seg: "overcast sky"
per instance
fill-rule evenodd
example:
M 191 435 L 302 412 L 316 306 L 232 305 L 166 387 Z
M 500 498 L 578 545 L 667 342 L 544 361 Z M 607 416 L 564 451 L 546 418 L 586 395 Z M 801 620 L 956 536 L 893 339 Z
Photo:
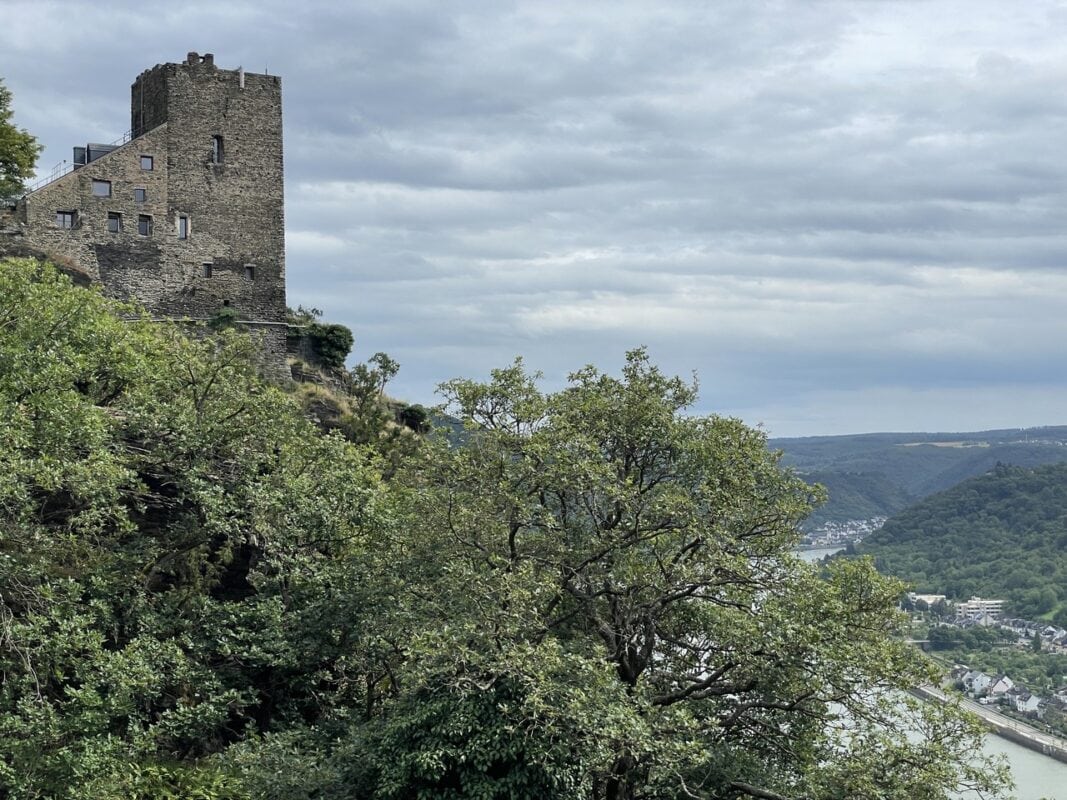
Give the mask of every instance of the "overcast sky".
M 77 144 L 112 141 L 129 127 L 129 85 L 142 70 L 195 51 L 215 53 L 216 65 L 282 75 L 285 119 L 288 298 L 290 305 L 314 306 L 355 331 L 357 360 L 383 349 L 402 364 L 391 394 L 433 404 L 436 383 L 457 376 L 480 377 L 520 355 L 554 387 L 587 362 L 615 372 L 626 350 L 644 344 L 665 371 L 700 377 L 700 411 L 733 414 L 778 436 L 893 430 L 965 430 L 1067 423 L 1067 3 L 1048 0 L 932 2 L 691 2 L 373 2 L 249 0 L 158 2 L 115 0 L 0 0 L 0 75 L 14 95 L 15 120 L 45 145 L 38 171 L 45 173 Z

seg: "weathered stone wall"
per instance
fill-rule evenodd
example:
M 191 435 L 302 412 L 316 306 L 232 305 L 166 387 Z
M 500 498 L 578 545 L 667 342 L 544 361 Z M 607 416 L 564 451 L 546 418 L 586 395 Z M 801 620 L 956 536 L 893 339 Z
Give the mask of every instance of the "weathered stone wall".
M 311 338 L 307 333 L 309 327 L 303 326 L 290 325 L 287 332 L 286 347 L 287 355 L 307 364 L 318 366 L 320 357 Z
M 114 297 L 137 300 L 157 317 L 211 319 L 227 306 L 254 330 L 264 330 L 265 356 L 285 364 L 284 210 L 281 93 L 279 77 L 216 68 L 211 57 L 190 53 L 185 63 L 157 65 L 141 74 L 131 86 L 131 123 L 136 139 L 26 196 L 17 206 L 9 224 L 27 245 L 79 267 Z M 110 196 L 98 197 L 92 191 L 93 179 L 111 182 Z M 76 212 L 76 223 L 70 229 L 57 224 L 57 212 Z M 121 214 L 121 231 L 108 230 L 108 214 Z M 151 218 L 151 232 L 145 235 L 138 225 L 141 215 Z M 221 158 L 216 158 L 212 138 L 221 136 Z M 141 156 L 152 156 L 152 169 L 144 169 Z M 147 199 L 138 202 L 133 190 L 144 189 Z M 178 234 L 184 217 L 185 237 Z
M 136 137 L 166 122 L 168 118 L 167 93 L 168 76 L 177 70 L 179 65 L 175 64 L 165 64 L 144 71 L 134 82 L 131 87 L 131 119 L 130 128 L 132 135 Z
M 288 326 L 284 324 L 272 324 L 263 325 L 249 325 L 248 329 L 253 337 L 257 337 L 261 344 L 262 359 L 261 368 L 265 374 L 277 381 L 287 381 L 292 379 L 291 371 L 287 365 L 287 350 L 286 339 Z
M 199 296 L 190 296 L 186 307 L 196 310 L 217 307 L 227 300 L 243 319 L 282 321 L 285 315 L 284 272 L 284 213 L 281 100 L 279 77 L 219 69 L 205 62 L 175 67 L 168 77 L 168 134 L 171 169 L 170 203 L 175 213 L 188 213 L 194 230 L 189 241 L 200 251 L 199 258 L 213 260 L 213 277 L 198 284 Z M 212 160 L 212 138 L 221 135 L 224 150 L 220 164 Z M 245 277 L 248 265 L 255 277 Z
M 165 303 L 170 275 L 164 267 L 163 244 L 168 203 L 167 192 L 166 125 L 151 132 L 64 176 L 29 195 L 19 205 L 26 241 L 59 260 L 68 259 L 78 263 L 86 273 L 103 284 L 108 294 L 123 299 L 137 299 L 152 311 Z M 93 196 L 93 180 L 110 181 L 110 197 Z M 57 225 L 57 214 L 62 211 L 76 213 L 74 226 L 68 229 Z M 138 233 L 138 218 L 143 215 L 152 220 L 152 234 L 144 237 Z M 121 229 L 116 234 L 108 230 L 108 213 L 121 214 Z M 140 155 L 153 156 L 153 170 L 141 169 Z M 134 189 L 145 189 L 146 202 L 135 202 Z

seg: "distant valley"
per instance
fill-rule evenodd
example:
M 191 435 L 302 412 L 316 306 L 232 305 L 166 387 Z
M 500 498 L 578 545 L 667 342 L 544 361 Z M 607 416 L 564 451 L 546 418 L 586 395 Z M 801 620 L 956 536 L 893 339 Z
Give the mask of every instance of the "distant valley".
M 891 516 L 930 495 L 954 486 L 967 479 L 987 473 L 999 464 L 1030 467 L 1067 461 L 1067 426 L 956 433 L 888 433 L 772 439 L 769 446 L 783 451 L 783 463 L 793 468 L 809 482 L 822 484 L 828 490 L 829 500 L 811 516 L 806 527 L 812 529 L 831 523 Z
M 905 579 L 921 592 L 942 593 L 958 600 L 975 595 L 1003 599 L 1009 615 L 1067 623 L 1067 464 L 1059 463 L 1030 468 L 1000 465 L 987 474 L 967 480 L 948 490 L 929 497 L 894 516 L 855 548 L 857 553 L 873 555 L 879 571 Z

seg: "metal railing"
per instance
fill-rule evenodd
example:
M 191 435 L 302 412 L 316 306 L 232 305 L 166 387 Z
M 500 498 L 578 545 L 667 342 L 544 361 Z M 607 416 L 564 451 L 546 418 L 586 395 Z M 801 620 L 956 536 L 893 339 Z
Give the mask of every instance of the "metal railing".
M 28 187 L 26 194 L 34 192 L 46 185 L 55 181 L 72 171 L 78 166 L 83 166 L 64 158 L 60 163 L 56 165 L 45 177 L 39 179 Z M 118 148 L 149 131 L 156 126 L 146 126 L 138 131 L 132 129 L 127 131 L 119 138 L 104 145 Z

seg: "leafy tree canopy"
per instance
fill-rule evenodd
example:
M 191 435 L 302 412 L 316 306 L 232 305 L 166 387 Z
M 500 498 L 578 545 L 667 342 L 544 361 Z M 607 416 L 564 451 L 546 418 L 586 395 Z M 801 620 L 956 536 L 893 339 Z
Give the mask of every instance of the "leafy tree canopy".
M 16 197 L 23 193 L 25 181 L 33 172 L 41 147 L 33 136 L 24 130 L 16 127 L 12 121 L 11 94 L 0 79 L 0 201 Z
M 0 261 L 0 696 L 0 796 L 27 798 L 247 797 L 239 767 L 219 758 L 236 744 L 314 724 L 346 705 L 364 650 L 359 573 L 374 563 L 362 557 L 369 536 L 389 530 L 389 501 L 370 456 L 334 436 L 320 437 L 284 394 L 259 382 L 251 365 L 252 343 L 229 330 L 205 340 L 189 340 L 175 328 L 119 319 L 135 310 L 116 306 L 33 261 Z
M 503 777 L 526 773 L 518 765 L 539 764 L 533 783 L 552 786 L 551 796 L 619 800 L 625 798 L 944 797 L 948 787 L 991 777 L 960 763 L 976 732 L 950 709 L 920 705 L 900 691 L 930 678 L 919 655 L 892 637 L 900 622 L 892 610 L 901 585 L 878 576 L 868 562 L 835 565 L 822 577 L 792 556 L 798 524 L 814 500 L 808 487 L 780 468 L 761 434 L 732 419 L 686 416 L 696 387 L 661 373 L 641 349 L 630 353 L 619 379 L 585 367 L 560 392 L 545 394 L 520 363 L 495 372 L 488 384 L 459 379 L 443 386 L 448 411 L 466 421 L 470 437 L 462 448 L 439 441 L 407 475 L 415 503 L 410 550 L 398 565 L 417 589 L 403 602 L 420 633 L 409 646 L 401 684 L 427 702 L 390 707 L 383 757 L 367 762 L 369 784 L 395 787 L 396 796 L 457 797 L 471 762 Z M 498 781 L 470 796 L 531 797 Z M 486 695 L 501 695 L 490 721 L 475 721 Z
M 177 797 L 214 799 L 477 798 L 601 800 L 707 798 L 944 798 L 958 786 L 998 784 L 999 772 L 969 760 L 981 733 L 954 708 L 919 704 L 901 691 L 931 677 L 918 653 L 893 638 L 899 584 L 878 576 L 867 562 L 836 564 L 822 576 L 790 554 L 813 496 L 767 450 L 763 435 L 731 419 L 687 416 L 696 388 L 659 372 L 642 351 L 630 353 L 620 378 L 583 368 L 562 392 L 544 393 L 519 362 L 483 383 L 459 379 L 443 387 L 447 408 L 469 428 L 462 446 L 433 434 L 381 477 L 378 452 L 317 431 L 291 398 L 257 380 L 249 363 L 250 342 L 232 330 L 192 341 L 175 328 L 119 318 L 137 313 L 72 285 L 50 268 L 25 259 L 0 264 L 0 796 L 36 799 Z

